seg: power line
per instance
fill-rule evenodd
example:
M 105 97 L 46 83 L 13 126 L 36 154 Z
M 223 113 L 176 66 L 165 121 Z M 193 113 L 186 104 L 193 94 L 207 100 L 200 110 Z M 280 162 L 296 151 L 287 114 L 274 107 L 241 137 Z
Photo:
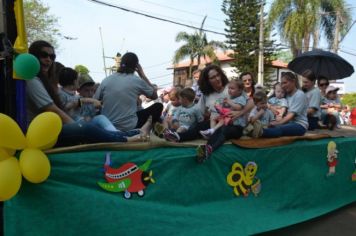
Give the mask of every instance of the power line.
M 167 64 L 169 64 L 173 61 L 169 60 L 171 61 L 167 61 L 157 64 L 145 67 L 142 69 L 148 69 L 159 66 Z
M 340 51 L 344 53 L 349 55 L 356 56 L 356 54 L 342 50 L 343 49 L 339 49 Z
M 173 75 L 173 73 L 169 73 L 169 74 L 160 75 L 155 77 L 151 77 L 150 80 L 154 80 L 165 77 Z
M 160 4 L 145 0 L 141 0 L 139 1 L 145 2 L 150 4 L 159 6 L 165 8 L 171 9 L 179 12 L 183 12 L 191 15 L 202 17 L 206 16 L 204 15 L 202 15 L 191 12 L 184 10 L 171 7 L 166 5 Z M 219 22 L 223 21 L 223 20 L 211 17 L 208 17 L 209 19 L 214 20 Z
M 190 28 L 207 32 L 221 35 L 226 36 L 226 34 L 224 33 L 219 32 L 201 28 L 199 27 L 189 25 L 185 24 L 170 20 L 143 13 L 138 11 L 132 10 L 122 7 L 108 3 L 102 1 L 94 0 L 87 0 L 101 5 L 119 9 L 125 11 L 140 15 L 150 18 L 162 21 L 167 22 L 178 25 L 183 26 Z
M 347 50 L 356 51 L 356 49 L 350 48 L 351 47 L 341 46 L 343 48 Z

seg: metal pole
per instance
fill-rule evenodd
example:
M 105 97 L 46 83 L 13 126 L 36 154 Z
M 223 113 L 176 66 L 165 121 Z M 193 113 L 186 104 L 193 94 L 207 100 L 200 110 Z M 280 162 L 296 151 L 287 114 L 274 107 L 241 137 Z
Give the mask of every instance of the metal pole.
M 99 27 L 100 35 L 101 39 L 102 49 L 103 60 L 104 68 L 105 75 L 107 78 L 107 73 L 106 68 L 107 70 L 106 66 L 105 57 L 104 47 L 102 34 L 101 27 Z
M 263 9 L 264 5 L 264 1 L 261 2 L 260 13 L 260 21 L 259 40 L 259 48 L 258 67 L 258 83 L 262 85 L 263 86 L 264 81 L 263 77 L 264 71 L 264 47 L 263 43 L 264 39 L 264 11 Z

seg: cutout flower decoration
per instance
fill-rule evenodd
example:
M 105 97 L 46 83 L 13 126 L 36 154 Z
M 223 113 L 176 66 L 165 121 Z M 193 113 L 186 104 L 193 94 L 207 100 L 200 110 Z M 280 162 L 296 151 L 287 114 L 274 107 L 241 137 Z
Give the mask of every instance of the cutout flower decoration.
M 16 195 L 20 188 L 22 181 L 22 176 L 31 183 L 40 183 L 45 181 L 48 177 L 50 173 L 50 163 L 46 154 L 42 151 L 53 147 L 57 141 L 58 136 L 62 128 L 62 123 L 60 117 L 56 114 L 52 112 L 44 112 L 37 116 L 31 123 L 25 136 L 16 122 L 9 116 L 0 113 L 0 197 L 0 201 L 4 201 L 9 199 Z M 22 150 L 18 159 L 14 156 L 16 151 L 17 150 Z

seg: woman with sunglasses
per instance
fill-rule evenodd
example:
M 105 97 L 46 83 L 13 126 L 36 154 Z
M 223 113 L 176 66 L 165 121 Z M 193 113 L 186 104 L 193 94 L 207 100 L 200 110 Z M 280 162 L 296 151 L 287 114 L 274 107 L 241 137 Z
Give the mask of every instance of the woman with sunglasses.
M 329 85 L 329 79 L 325 77 L 319 77 L 318 80 L 317 84 L 320 91 L 321 97 L 321 106 L 320 104 L 321 112 L 321 122 L 319 122 L 319 126 L 322 128 L 324 128 L 324 122 L 323 122 L 325 115 L 326 112 L 324 112 L 328 109 L 328 105 L 326 103 L 327 98 L 326 97 L 326 90 Z
M 319 77 L 318 80 L 317 85 L 318 83 L 318 87 L 320 91 L 322 97 L 325 97 L 326 95 L 326 89 L 329 85 L 329 81 L 328 78 L 324 77 Z
M 56 57 L 53 46 L 49 43 L 43 40 L 39 40 L 32 43 L 29 48 L 29 53 L 33 54 L 40 61 L 40 70 L 38 74 L 34 79 L 26 81 L 26 89 L 27 115 L 28 121 L 31 121 L 34 117 L 43 112 L 49 111 L 58 114 L 62 121 L 63 127 L 61 132 L 58 137 L 57 146 L 68 146 L 86 143 L 113 142 L 118 142 L 139 141 L 143 135 L 146 135 L 149 131 L 150 125 L 148 122 L 139 130 L 132 130 L 127 132 L 115 131 L 107 131 L 93 124 L 87 123 L 75 123 L 72 118 L 62 110 L 62 106 L 57 92 L 59 87 L 53 82 L 55 77 L 55 65 L 54 61 Z M 80 103 L 78 100 L 78 106 Z

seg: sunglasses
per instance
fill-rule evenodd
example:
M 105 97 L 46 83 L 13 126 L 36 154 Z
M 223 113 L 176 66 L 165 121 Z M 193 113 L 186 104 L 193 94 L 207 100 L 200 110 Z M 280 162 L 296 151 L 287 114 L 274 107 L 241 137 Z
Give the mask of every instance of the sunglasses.
M 55 60 L 56 56 L 55 54 L 50 54 L 44 51 L 42 51 L 39 53 L 39 57 L 42 58 L 48 58 L 49 57 L 53 62 Z
M 324 86 L 328 86 L 330 84 L 326 83 L 322 83 L 318 85 L 321 87 Z

